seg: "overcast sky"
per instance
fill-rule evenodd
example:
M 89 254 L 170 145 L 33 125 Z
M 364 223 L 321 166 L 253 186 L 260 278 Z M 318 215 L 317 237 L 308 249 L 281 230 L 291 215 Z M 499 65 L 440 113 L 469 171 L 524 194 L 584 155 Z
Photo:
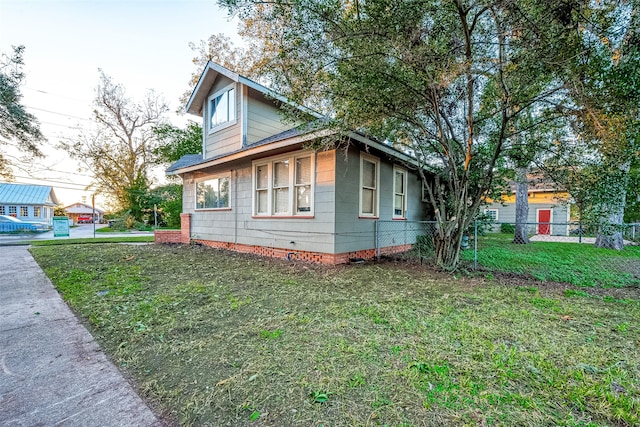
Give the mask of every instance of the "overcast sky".
M 225 11 L 217 7 L 215 0 L 0 0 L 0 52 L 9 53 L 12 46 L 24 45 L 26 80 L 22 88 L 23 104 L 41 121 L 41 128 L 52 146 L 61 135 L 72 135 L 78 132 L 72 128 L 78 125 L 89 124 L 92 108 L 91 104 L 99 78 L 99 68 L 112 78 L 114 82 L 123 84 L 129 97 L 139 100 L 148 88 L 163 94 L 173 111 L 179 108 L 179 96 L 189 88 L 190 75 L 196 70 L 192 60 L 194 53 L 188 46 L 189 42 L 197 43 L 216 33 L 224 33 L 233 39 L 237 39 L 237 22 L 229 20 Z M 36 172 L 40 182 L 26 179 L 24 171 L 16 171 L 17 182 L 28 182 L 54 186 L 59 199 L 66 205 L 79 201 L 84 195 L 89 201 L 91 193 L 77 190 L 91 181 L 89 177 L 75 172 L 76 167 L 65 153 L 47 148 L 47 157 L 42 163 L 51 170 Z M 173 124 L 182 125 L 185 118 L 171 117 Z

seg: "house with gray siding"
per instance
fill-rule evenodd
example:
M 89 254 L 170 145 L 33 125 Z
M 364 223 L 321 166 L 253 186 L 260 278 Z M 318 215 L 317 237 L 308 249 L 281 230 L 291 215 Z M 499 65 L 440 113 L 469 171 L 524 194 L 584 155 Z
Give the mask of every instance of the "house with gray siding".
M 531 174 L 527 177 L 528 185 L 528 202 L 529 208 L 527 221 L 531 235 L 548 235 L 565 236 L 570 234 L 571 210 L 571 198 L 568 192 L 559 188 L 552 182 L 538 174 Z M 508 194 L 503 194 L 500 200 L 490 201 L 483 211 L 497 223 L 515 224 L 516 214 L 515 182 L 508 183 L 512 191 Z M 500 226 L 493 227 L 493 231 L 500 231 Z
M 47 186 L 12 183 L 0 183 L 0 215 L 8 215 L 26 221 L 32 221 L 52 224 L 54 214 L 53 210 L 58 204 L 58 200 L 52 187 Z
M 157 234 L 156 241 L 198 242 L 209 246 L 269 256 L 334 264 L 347 262 L 353 258 L 370 258 L 376 255 L 376 220 L 408 221 L 426 219 L 427 208 L 422 199 L 422 184 L 415 160 L 406 154 L 356 132 L 346 135 L 347 144 L 320 150 L 310 148 L 315 140 L 332 135 L 333 131 L 314 128 L 302 123 L 292 123 L 283 119 L 280 107 L 288 101 L 263 86 L 214 63 L 209 63 L 205 68 L 186 106 L 187 112 L 202 118 L 203 126 L 202 154 L 187 155 L 166 169 L 168 174 L 181 176 L 184 185 L 183 198 L 182 228 L 172 236 Z M 381 249 L 381 254 L 407 250 L 413 242 L 403 242 Z M 320 114 L 304 109 L 310 120 L 321 120 Z

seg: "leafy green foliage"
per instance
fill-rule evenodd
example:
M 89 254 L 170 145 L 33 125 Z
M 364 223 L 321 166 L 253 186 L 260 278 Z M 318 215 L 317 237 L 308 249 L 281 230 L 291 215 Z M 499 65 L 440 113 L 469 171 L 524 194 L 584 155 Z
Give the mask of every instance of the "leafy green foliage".
M 154 128 L 153 130 L 158 140 L 158 144 L 153 150 L 156 163 L 165 165 L 170 164 L 178 160 L 186 154 L 197 154 L 202 152 L 202 127 L 200 124 L 190 121 L 185 129 L 182 129 L 169 124 L 165 124 Z
M 332 125 L 345 132 L 357 129 L 414 155 L 424 168 L 427 196 L 438 225 L 434 241 L 436 263 L 446 269 L 455 269 L 459 259 L 460 240 L 487 197 L 495 198 L 496 187 L 508 173 L 513 162 L 528 164 L 549 145 L 549 135 L 561 128 L 569 105 L 565 74 L 580 57 L 581 36 L 574 28 L 584 16 L 598 16 L 599 6 L 587 6 L 570 3 L 561 8 L 551 1 L 402 1 L 379 0 L 347 2 L 324 0 L 276 0 L 272 2 L 220 0 L 219 3 L 240 14 L 246 27 L 254 29 L 252 39 L 261 50 L 263 75 L 277 90 L 296 103 L 309 106 L 326 112 Z
M 7 145 L 15 147 L 20 153 L 38 157 L 42 155 L 38 145 L 44 138 L 39 128 L 39 124 L 35 116 L 27 112 L 21 102 L 22 96 L 20 90 L 25 75 L 22 69 L 24 62 L 24 46 L 13 47 L 13 51 L 10 56 L 2 52 L 0 58 L 0 145 Z M 0 152 L 0 177 L 11 177 L 10 163 L 5 153 Z

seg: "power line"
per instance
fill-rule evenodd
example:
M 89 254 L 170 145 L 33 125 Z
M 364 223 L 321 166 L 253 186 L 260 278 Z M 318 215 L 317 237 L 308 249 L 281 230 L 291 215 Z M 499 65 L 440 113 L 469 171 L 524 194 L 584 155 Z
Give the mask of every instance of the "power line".
M 80 186 L 86 188 L 91 187 L 95 184 L 87 184 L 89 185 L 81 184 L 77 184 L 72 182 L 64 181 L 60 181 L 52 179 L 43 178 L 39 178 L 28 176 L 24 176 L 14 175 L 16 178 L 27 179 L 46 182 L 59 183 L 69 185 L 73 185 Z
M 86 121 L 89 121 L 89 119 L 84 118 L 67 114 L 63 113 L 56 112 L 49 110 L 34 107 L 28 106 L 25 105 L 25 107 L 30 109 L 44 112 L 53 114 L 67 117 Z
M 40 89 L 33 88 L 25 86 L 24 89 L 26 89 L 48 95 L 56 97 L 62 98 L 79 102 L 84 104 L 87 105 L 87 100 L 82 100 L 75 98 L 70 97 L 63 95 L 45 91 Z
M 60 185 L 51 185 L 51 186 L 59 189 L 63 189 L 75 191 L 89 192 L 93 190 L 88 189 L 84 189 L 78 188 L 68 187 Z M 24 184 L 31 184 L 29 183 L 21 183 Z M 13 183 L 11 182 L 6 182 L 9 183 Z M 45 181 L 47 180 L 42 180 Z
M 72 129 L 80 129 L 80 127 L 78 126 L 72 126 L 60 124 L 43 121 L 40 121 L 40 123 L 45 124 L 56 126 L 64 127 Z

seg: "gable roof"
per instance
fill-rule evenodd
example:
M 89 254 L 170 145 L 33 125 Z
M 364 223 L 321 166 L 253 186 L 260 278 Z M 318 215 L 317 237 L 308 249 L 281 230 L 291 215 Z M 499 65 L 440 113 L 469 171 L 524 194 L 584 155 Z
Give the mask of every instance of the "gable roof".
M 237 83 L 240 83 L 257 91 L 263 95 L 294 107 L 317 118 L 323 118 L 321 114 L 311 109 L 291 102 L 281 95 L 262 85 L 250 79 L 238 74 L 223 66 L 209 61 L 205 67 L 185 107 L 185 112 L 200 116 L 203 116 L 203 106 L 211 87 L 219 75 L 222 75 Z
M 64 210 L 69 213 L 92 213 L 94 209 L 92 206 L 85 203 L 78 202 L 64 207 Z M 95 212 L 100 213 L 104 213 L 104 210 L 97 207 L 95 207 Z
M 186 105 L 186 112 L 201 116 L 203 115 L 203 107 L 210 90 L 218 76 L 222 75 L 237 83 L 245 85 L 271 98 L 299 109 L 309 114 L 319 120 L 310 122 L 265 138 L 257 142 L 234 151 L 209 158 L 204 159 L 201 154 L 190 154 L 184 156 L 165 170 L 166 174 L 173 175 L 184 173 L 236 160 L 243 157 L 266 152 L 271 149 L 295 146 L 312 139 L 339 133 L 334 129 L 318 129 L 317 123 L 327 120 L 323 115 L 306 107 L 291 102 L 281 95 L 254 81 L 238 74 L 218 64 L 209 61 L 205 67 Z M 384 153 L 391 157 L 419 168 L 419 163 L 414 157 L 384 143 L 375 140 L 357 131 L 351 131 L 346 135 L 351 139 Z
M 26 184 L 4 183 L 0 183 L 0 204 L 23 205 L 54 206 L 53 207 L 58 205 L 58 201 L 51 186 L 46 186 Z

